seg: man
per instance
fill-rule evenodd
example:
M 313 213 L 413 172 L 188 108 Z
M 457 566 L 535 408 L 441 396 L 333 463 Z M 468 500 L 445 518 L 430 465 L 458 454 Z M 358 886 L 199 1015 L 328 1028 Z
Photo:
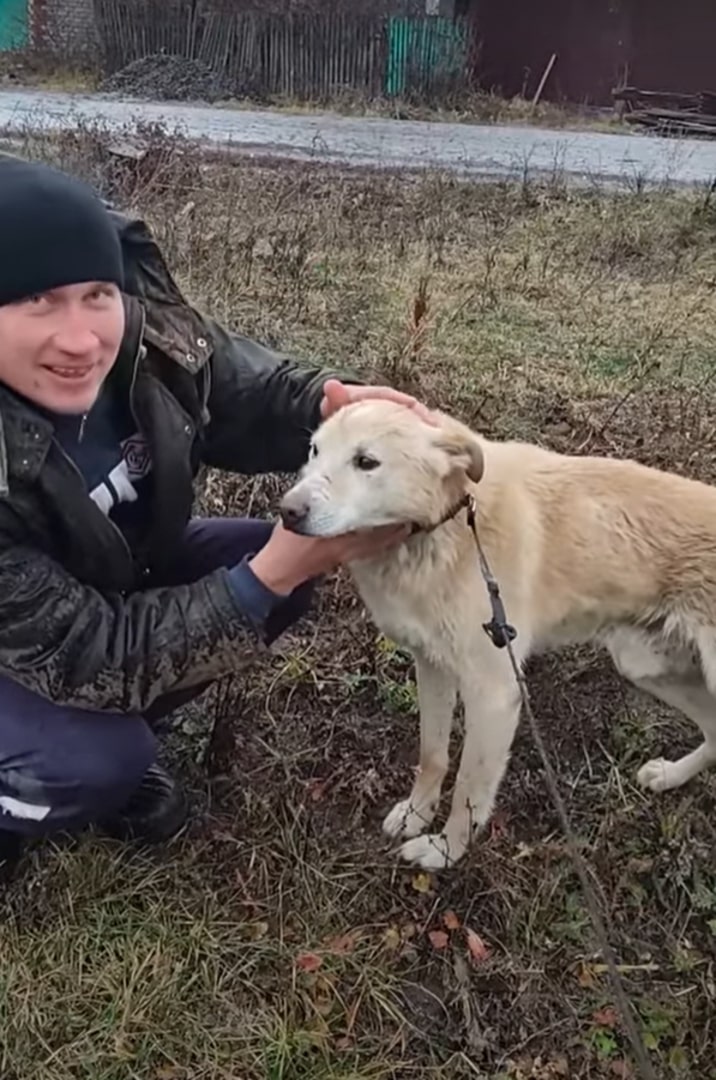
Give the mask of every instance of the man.
M 192 520 L 193 480 L 201 463 L 240 474 L 296 470 L 305 459 L 309 435 L 322 417 L 360 396 L 391 396 L 421 410 L 414 400 L 389 389 L 347 384 L 328 371 L 305 368 L 239 335 L 230 333 L 186 304 L 146 226 L 112 212 L 83 184 L 46 166 L 0 155 L 0 770 L 0 862 L 14 867 L 26 837 L 93 824 L 116 836 L 156 842 L 176 834 L 186 819 L 185 801 L 175 782 L 155 761 L 156 742 L 150 723 L 236 668 L 241 655 L 261 641 L 271 643 L 308 608 L 313 581 L 342 563 L 402 541 L 404 532 L 392 529 L 328 540 L 301 538 L 261 520 Z

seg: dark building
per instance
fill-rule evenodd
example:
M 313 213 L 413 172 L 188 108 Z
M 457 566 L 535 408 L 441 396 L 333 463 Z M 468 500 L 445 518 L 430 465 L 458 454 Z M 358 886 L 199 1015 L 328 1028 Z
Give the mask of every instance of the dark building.
M 544 98 L 591 104 L 609 104 L 613 87 L 626 83 L 645 89 L 691 92 L 716 89 L 716 0 L 599 0 L 472 0 L 466 8 L 474 24 L 476 39 L 476 78 L 481 86 L 509 96 L 521 93 L 532 96 L 553 52 L 558 57 L 544 90 Z

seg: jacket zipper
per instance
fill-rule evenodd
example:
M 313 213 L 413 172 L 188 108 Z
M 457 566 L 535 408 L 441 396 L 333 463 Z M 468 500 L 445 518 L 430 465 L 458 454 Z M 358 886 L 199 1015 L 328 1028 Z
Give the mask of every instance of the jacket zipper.
M 136 350 L 133 363 L 132 376 L 129 389 L 129 403 L 130 411 L 137 429 L 141 434 L 141 428 L 135 411 L 134 402 L 134 395 L 140 357 L 146 352 L 146 348 L 143 343 L 146 315 L 143 307 L 141 310 L 141 322 L 137 350 Z
M 77 465 L 57 440 L 53 438 L 53 441 L 64 459 L 68 462 L 69 466 L 78 478 L 89 499 L 89 493 L 85 479 L 82 474 Z M 133 564 L 133 557 L 130 547 L 121 531 L 111 519 L 107 515 L 102 515 L 103 520 L 112 528 L 119 538 L 126 554 Z M 97 507 L 95 507 L 96 513 L 101 513 Z
M 132 417 L 139 432 L 140 426 L 134 408 L 133 396 L 136 380 L 139 360 L 144 348 L 143 341 L 145 318 L 145 314 L 143 310 L 138 346 L 134 356 L 132 378 L 129 391 L 129 404 Z M 114 531 L 119 539 L 130 562 L 134 567 L 134 560 L 130 546 L 118 526 L 107 515 L 102 515 L 103 519 Z M 89 495 L 86 481 L 77 465 L 67 453 L 57 439 L 53 437 L 53 441 L 80 481 L 85 491 Z M 84 431 L 87 414 L 82 417 L 79 435 L 80 442 Z

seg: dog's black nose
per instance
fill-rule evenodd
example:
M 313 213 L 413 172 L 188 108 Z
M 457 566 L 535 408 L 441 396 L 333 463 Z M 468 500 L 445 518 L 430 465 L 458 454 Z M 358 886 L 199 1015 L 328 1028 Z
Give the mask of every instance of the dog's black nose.
M 280 510 L 281 519 L 285 528 L 291 531 L 299 531 L 301 525 L 305 520 L 308 514 L 308 507 L 305 503 L 297 501 L 284 500 L 281 505 Z

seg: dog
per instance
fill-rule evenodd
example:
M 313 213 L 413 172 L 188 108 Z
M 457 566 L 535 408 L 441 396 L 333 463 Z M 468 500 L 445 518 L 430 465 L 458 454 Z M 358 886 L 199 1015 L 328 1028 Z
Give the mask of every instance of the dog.
M 528 443 L 489 441 L 447 414 L 436 412 L 434 427 L 402 405 L 376 400 L 346 405 L 314 431 L 307 462 L 279 505 L 285 528 L 318 538 L 390 524 L 411 523 L 409 539 L 386 554 L 349 564 L 359 594 L 379 629 L 414 656 L 420 715 L 420 762 L 412 790 L 384 819 L 384 832 L 403 841 L 399 854 L 409 862 L 434 871 L 455 865 L 490 816 L 508 761 L 523 702 L 508 648 L 497 648 L 483 628 L 493 615 L 473 533 L 467 522 L 466 498 L 475 500 L 477 534 L 516 636 L 510 647 L 519 671 L 532 654 L 586 642 L 608 649 L 620 675 L 690 718 L 704 733 L 699 747 L 677 760 L 651 759 L 637 771 L 639 786 L 659 793 L 682 785 L 716 761 L 716 487 L 630 461 L 560 454 Z M 430 832 L 448 765 L 448 746 L 458 692 L 465 708 L 465 737 L 449 815 L 441 832 Z

